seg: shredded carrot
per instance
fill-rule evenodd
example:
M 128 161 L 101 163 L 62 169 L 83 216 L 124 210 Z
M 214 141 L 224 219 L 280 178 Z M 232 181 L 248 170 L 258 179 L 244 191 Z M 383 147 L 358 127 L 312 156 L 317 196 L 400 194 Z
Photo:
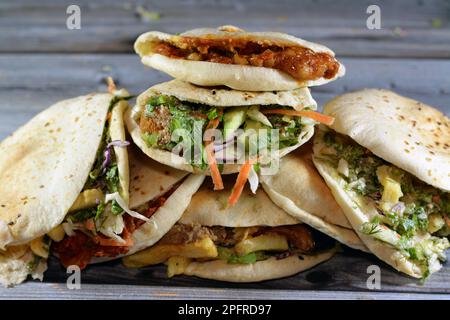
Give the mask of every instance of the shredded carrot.
M 207 126 L 206 129 L 216 129 L 218 126 L 220 122 L 220 118 L 222 114 L 222 110 L 219 110 L 218 112 L 218 116 L 210 121 Z
M 223 190 L 224 188 L 222 179 L 216 160 L 212 140 L 208 139 L 205 144 L 205 152 L 206 150 L 208 164 L 210 168 L 211 175 L 213 182 L 214 186 L 214 190 Z M 223 112 L 220 110 L 217 117 L 209 122 L 206 129 L 216 129 L 220 122 L 220 118 Z
M 255 160 L 251 159 L 247 160 L 241 168 L 231 194 L 229 198 L 228 199 L 228 205 L 231 207 L 235 205 L 239 199 L 242 193 L 244 187 L 249 176 L 250 171 L 252 166 L 253 165 Z
M 108 92 L 112 94 L 117 89 L 113 79 L 112 77 L 107 77 L 108 91 Z
M 87 219 L 85 222 L 85 224 L 86 228 L 90 231 L 94 230 L 95 227 L 93 219 Z
M 297 111 L 297 110 L 274 109 L 273 109 L 270 109 L 261 111 L 265 114 L 280 114 L 294 116 L 298 116 L 310 118 L 324 124 L 329 126 L 333 124 L 335 119 L 333 117 L 322 114 L 314 111 L 306 110 Z
M 207 155 L 207 159 L 210 169 L 211 175 L 213 182 L 214 186 L 214 190 L 223 190 L 224 188 L 222 178 L 219 170 L 217 164 L 215 157 L 213 145 L 212 141 L 206 143 L 205 150 Z

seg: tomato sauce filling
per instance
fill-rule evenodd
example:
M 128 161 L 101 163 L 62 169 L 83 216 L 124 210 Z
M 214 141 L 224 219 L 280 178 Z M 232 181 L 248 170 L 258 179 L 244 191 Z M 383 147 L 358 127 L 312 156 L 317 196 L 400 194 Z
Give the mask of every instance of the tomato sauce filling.
M 115 257 L 122 254 L 125 254 L 129 251 L 130 245 L 121 245 L 117 244 L 111 245 L 104 245 L 113 240 L 100 234 L 94 235 L 77 230 L 73 236 L 65 236 L 63 240 L 52 244 L 52 250 L 57 253 L 62 264 L 66 268 L 71 265 L 76 265 L 83 269 L 87 266 L 93 257 Z M 130 242 L 132 233 L 140 227 L 146 221 L 124 214 L 124 228 L 121 237 L 128 243 Z M 149 218 L 161 207 L 176 189 L 179 185 L 178 183 L 162 196 L 148 202 L 147 207 L 141 214 Z
M 176 43 L 162 42 L 155 46 L 154 52 L 171 58 L 210 62 L 271 68 L 285 72 L 297 80 L 302 81 L 316 80 L 321 78 L 330 79 L 336 76 L 340 66 L 338 62 L 333 56 L 328 53 L 322 52 L 315 52 L 308 48 L 296 46 L 284 46 L 278 45 L 265 41 L 254 41 L 246 39 L 181 37 Z

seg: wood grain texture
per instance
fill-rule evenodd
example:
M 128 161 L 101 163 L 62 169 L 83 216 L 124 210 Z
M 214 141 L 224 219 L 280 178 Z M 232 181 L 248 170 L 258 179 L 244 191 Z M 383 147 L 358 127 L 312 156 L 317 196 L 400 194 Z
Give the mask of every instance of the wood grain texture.
M 209 299 L 216 298 L 251 299 L 279 299 L 285 297 L 293 299 L 380 299 L 384 298 L 395 299 L 427 299 L 449 298 L 450 289 L 448 284 L 450 280 L 449 266 L 440 272 L 432 275 L 423 285 L 417 280 L 401 275 L 371 255 L 344 248 L 342 252 L 321 265 L 292 277 L 250 284 L 233 284 L 184 276 L 178 276 L 171 279 L 167 279 L 165 266 L 148 267 L 140 269 L 126 269 L 117 261 L 90 266 L 81 273 L 81 290 L 68 290 L 65 282 L 69 275 L 54 257 L 50 259 L 44 283 L 31 281 L 11 289 L 0 289 L 0 298 L 28 297 L 33 298 L 63 298 L 84 299 L 88 298 L 153 299 L 159 298 L 174 299 Z M 368 290 L 366 283 L 368 277 L 367 268 L 371 265 L 378 265 L 381 271 L 381 290 Z
M 86 300 L 90 299 L 109 300 L 212 300 L 220 299 L 225 300 L 314 300 L 387 300 L 448 300 L 448 294 L 403 293 L 381 292 L 364 292 L 299 290 L 269 290 L 247 289 L 223 288 L 173 287 L 154 286 L 104 285 L 87 284 L 82 286 L 80 290 L 68 290 L 65 284 L 29 282 L 19 287 L 11 289 L 0 289 L 0 299 L 5 300 L 23 299 L 44 300 Z
M 317 1 L 313 0 L 300 1 L 294 0 L 261 1 L 255 0 L 220 0 L 208 1 L 204 0 L 124 1 L 99 1 L 79 0 L 75 2 L 81 7 L 81 30 L 67 30 L 66 25 L 66 9 L 73 1 L 41 0 L 38 4 L 32 0 L 19 1 L 13 0 L 3 0 L 0 4 L 0 52 L 132 52 L 131 45 L 139 34 L 149 30 L 157 30 L 174 33 L 198 27 L 213 27 L 226 24 L 234 24 L 249 30 L 271 30 L 285 32 L 327 45 L 340 55 L 350 56 L 391 57 L 450 57 L 450 2 L 443 0 L 398 0 L 394 1 L 366 0 Z M 380 5 L 382 30 L 369 30 L 366 26 L 367 15 L 366 10 L 370 4 Z M 160 20 L 149 20 L 144 18 L 139 14 L 140 8 L 160 13 Z
M 106 91 L 105 78 L 110 76 L 133 94 L 138 94 L 153 84 L 168 80 L 167 76 L 142 66 L 137 56 L 132 53 L 132 44 L 140 33 L 150 30 L 157 30 L 175 33 L 197 27 L 213 27 L 226 24 L 234 24 L 252 31 L 269 30 L 285 32 L 325 44 L 335 51 L 347 68 L 347 76 L 330 84 L 313 89 L 313 96 L 321 105 L 338 94 L 366 87 L 387 88 L 437 107 L 450 115 L 450 2 L 445 0 L 398 0 L 394 1 L 356 0 L 308 0 L 304 1 L 288 0 L 267 1 L 253 0 L 191 0 L 187 1 L 103 0 L 76 0 L 82 11 L 82 30 L 66 30 L 66 7 L 75 2 L 68 0 L 1 0 L 0 5 L 0 141 L 39 112 L 57 101 L 95 91 Z M 44 283 L 31 281 L 12 289 L 0 289 L 0 299 L 258 299 L 450 299 L 450 265 L 446 264 L 442 271 L 431 276 L 425 284 L 400 274 L 371 255 L 344 248 L 343 252 L 315 268 L 292 277 L 252 284 L 232 284 L 183 276 L 167 279 L 165 266 L 150 267 L 138 270 L 125 269 L 118 261 L 88 267 L 82 274 L 82 290 L 68 290 L 65 285 L 67 275 L 56 259 L 51 257 Z M 366 9 L 371 3 L 381 6 L 382 30 L 368 30 L 366 26 Z M 381 269 L 381 290 L 371 291 L 366 287 L 368 265 L 378 265 Z M 139 12 L 142 8 L 159 13 L 162 17 L 157 20 L 146 20 Z

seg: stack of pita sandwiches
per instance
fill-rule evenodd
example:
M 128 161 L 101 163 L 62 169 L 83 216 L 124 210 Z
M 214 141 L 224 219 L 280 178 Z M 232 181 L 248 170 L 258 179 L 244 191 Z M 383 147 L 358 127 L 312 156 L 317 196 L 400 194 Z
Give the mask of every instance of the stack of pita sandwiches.
M 345 69 L 328 48 L 284 34 L 271 32 L 246 32 L 230 25 L 216 29 L 196 29 L 177 35 L 154 32 L 145 33 L 136 40 L 135 49 L 144 64 L 171 75 L 175 80 L 155 85 L 139 95 L 134 106 L 129 105 L 130 95 L 110 82 L 109 93 L 96 93 L 59 102 L 38 115 L 0 144 L 0 283 L 9 286 L 21 283 L 29 277 L 42 280 L 48 256 L 53 253 L 65 268 L 74 264 L 82 268 L 121 257 L 125 266 L 131 269 L 166 263 L 168 276 L 185 275 L 231 282 L 254 282 L 290 276 L 332 258 L 340 243 L 354 249 L 372 253 L 398 270 L 414 277 L 425 278 L 440 268 L 449 244 L 447 237 L 450 233 L 450 152 L 449 148 L 450 122 L 446 116 L 431 107 L 384 90 L 363 90 L 338 97 L 327 104 L 322 115 L 307 87 L 326 83 L 344 75 Z

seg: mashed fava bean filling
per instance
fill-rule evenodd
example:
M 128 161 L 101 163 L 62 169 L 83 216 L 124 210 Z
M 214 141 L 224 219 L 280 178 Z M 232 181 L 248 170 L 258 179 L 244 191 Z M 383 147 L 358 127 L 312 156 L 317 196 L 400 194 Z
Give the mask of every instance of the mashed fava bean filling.
M 245 65 L 270 68 L 276 69 L 287 73 L 297 80 L 301 81 L 316 80 L 321 78 L 330 79 L 336 76 L 339 70 L 340 65 L 334 57 L 328 53 L 322 52 L 315 52 L 308 48 L 295 46 L 286 46 L 276 45 L 270 42 L 254 41 L 245 39 L 181 37 L 176 43 L 161 42 L 154 48 L 154 52 L 168 57 L 172 58 L 228 64 Z

